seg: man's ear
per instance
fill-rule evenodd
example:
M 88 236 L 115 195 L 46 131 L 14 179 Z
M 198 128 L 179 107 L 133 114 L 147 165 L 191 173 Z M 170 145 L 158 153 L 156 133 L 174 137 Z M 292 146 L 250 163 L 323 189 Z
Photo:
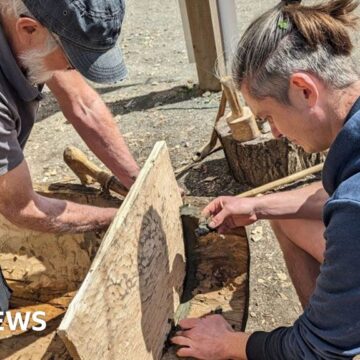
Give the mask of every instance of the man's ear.
M 318 83 L 315 78 L 308 74 L 304 73 L 295 73 L 290 76 L 289 91 L 289 96 L 291 103 L 297 106 L 302 106 L 313 107 L 317 103 L 319 96 L 319 92 Z
M 37 47 L 38 43 L 39 45 L 43 39 L 43 28 L 41 24 L 36 20 L 29 17 L 20 17 L 16 23 L 16 28 L 18 39 L 24 47 Z

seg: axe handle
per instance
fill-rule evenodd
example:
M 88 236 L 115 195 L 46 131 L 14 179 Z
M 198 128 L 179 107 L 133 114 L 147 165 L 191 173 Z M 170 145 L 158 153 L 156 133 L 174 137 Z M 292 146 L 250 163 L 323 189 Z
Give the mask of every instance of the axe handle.
M 70 146 L 65 149 L 64 154 L 64 161 L 70 168 L 79 178 L 82 184 L 89 184 L 94 182 L 98 182 L 103 188 L 110 189 L 119 194 L 123 196 L 127 195 L 128 191 L 120 182 L 116 177 L 111 174 L 107 172 L 102 170 L 87 158 L 87 156 L 80 150 L 72 146 Z
M 233 81 L 231 77 L 229 76 L 228 76 L 221 79 L 221 83 L 230 107 L 234 118 L 240 118 L 244 115 L 243 110 L 240 104 L 239 98 Z
M 324 163 L 319 164 L 291 175 L 264 185 L 253 189 L 236 196 L 241 198 L 248 197 L 253 197 L 274 189 L 280 186 L 283 186 L 288 184 L 299 180 L 307 176 L 312 175 L 323 170 Z

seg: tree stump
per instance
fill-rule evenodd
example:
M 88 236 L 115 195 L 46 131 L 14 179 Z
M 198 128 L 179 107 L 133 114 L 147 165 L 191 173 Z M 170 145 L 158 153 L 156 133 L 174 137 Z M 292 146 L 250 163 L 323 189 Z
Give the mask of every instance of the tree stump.
M 239 182 L 254 187 L 260 186 L 295 173 L 325 161 L 325 153 L 320 153 L 308 154 L 300 147 L 291 143 L 284 138 L 280 139 L 275 139 L 271 133 L 263 134 L 257 139 L 245 142 L 239 142 L 233 139 L 230 129 L 224 116 L 215 127 L 222 144 L 229 166 L 234 177 Z

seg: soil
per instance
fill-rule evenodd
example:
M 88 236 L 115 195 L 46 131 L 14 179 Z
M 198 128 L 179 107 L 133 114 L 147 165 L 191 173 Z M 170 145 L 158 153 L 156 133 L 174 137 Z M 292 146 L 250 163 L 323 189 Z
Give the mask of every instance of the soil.
M 196 85 L 197 77 L 194 64 L 189 64 L 182 29 L 180 14 L 177 1 L 165 1 L 161 0 L 143 1 L 127 0 L 127 14 L 122 35 L 122 45 L 129 72 L 128 80 L 113 86 L 95 86 L 111 110 L 135 158 L 142 165 L 157 140 L 166 140 L 169 148 L 174 168 L 179 168 L 190 161 L 194 152 L 207 142 L 210 136 L 220 99 L 220 93 L 201 92 Z M 251 270 L 251 297 L 247 330 L 269 330 L 279 326 L 291 325 L 301 312 L 301 307 L 286 270 L 281 251 L 267 221 L 261 221 L 249 228 L 252 259 Z M 71 145 L 77 146 L 87 153 L 92 160 L 97 161 L 61 113 L 52 95 L 46 92 L 39 114 L 39 120 L 35 126 L 26 148 L 25 155 L 30 167 L 34 182 L 54 182 L 74 178 L 62 160 L 62 153 L 66 146 Z M 211 196 L 236 194 L 248 188 L 233 180 L 222 150 L 208 158 L 179 180 L 189 194 L 196 196 Z M 234 36 L 234 44 L 253 18 L 277 2 L 273 0 L 237 0 L 237 8 L 239 24 L 239 36 Z

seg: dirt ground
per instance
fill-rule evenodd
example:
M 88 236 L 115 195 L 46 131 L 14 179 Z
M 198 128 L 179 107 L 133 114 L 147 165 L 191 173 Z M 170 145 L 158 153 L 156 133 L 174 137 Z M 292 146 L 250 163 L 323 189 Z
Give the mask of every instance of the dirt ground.
M 155 142 L 159 140 L 166 140 L 169 147 L 174 168 L 178 168 L 189 161 L 196 150 L 209 139 L 219 102 L 220 93 L 201 93 L 196 85 L 197 78 L 194 64 L 188 63 L 180 16 L 177 1 L 149 0 L 140 1 L 128 0 L 126 21 L 122 34 L 123 39 L 122 43 L 130 77 L 119 85 L 97 87 L 104 100 L 111 109 L 135 158 L 142 165 L 150 152 Z M 253 234 L 251 244 L 252 261 L 251 270 L 251 294 L 248 330 L 268 330 L 278 326 L 290 325 L 301 312 L 301 307 L 288 276 L 280 250 L 267 222 L 261 221 L 249 229 Z M 67 145 L 76 145 L 85 151 L 93 158 L 82 141 L 60 112 L 54 98 L 47 92 L 41 107 L 39 118 L 26 148 L 26 156 L 35 182 L 53 182 L 74 177 L 62 161 L 62 153 Z M 243 185 L 237 183 L 233 180 L 222 151 L 209 158 L 181 179 L 182 184 L 189 194 L 197 196 L 216 196 L 224 194 L 235 194 L 245 189 Z M 242 0 L 237 2 L 239 25 L 239 33 L 234 38 L 234 44 L 254 16 L 277 2 L 272 0 Z

